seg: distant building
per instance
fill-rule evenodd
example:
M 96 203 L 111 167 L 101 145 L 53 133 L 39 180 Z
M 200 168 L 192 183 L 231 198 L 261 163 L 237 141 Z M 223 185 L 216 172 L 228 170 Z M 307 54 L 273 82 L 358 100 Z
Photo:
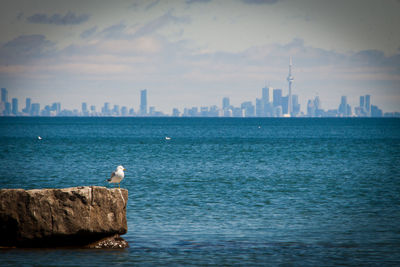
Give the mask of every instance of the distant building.
M 156 111 L 154 106 L 150 106 L 149 109 L 149 114 L 150 116 L 154 116 Z
M 208 117 L 209 116 L 209 112 L 208 107 L 200 107 L 200 116 L 204 117 Z
M 371 116 L 371 96 L 369 95 L 365 95 L 365 112 L 367 116 Z
M 281 101 L 282 95 L 282 89 L 274 89 L 273 92 L 273 107 L 282 106 L 282 99 Z
M 292 112 L 293 112 L 293 116 L 298 116 L 300 113 L 300 107 L 301 107 L 299 102 L 299 98 L 298 95 L 292 95 L 292 103 L 293 107 Z
M 130 108 L 129 111 L 129 115 L 131 116 L 135 115 L 135 112 L 133 108 Z
M 6 88 L 1 88 L 1 102 L 5 102 L 4 103 L 8 102 L 8 92 Z
M 283 113 L 282 110 L 282 106 L 279 105 L 279 106 L 274 107 L 274 117 L 282 117 Z
M 270 102 L 270 97 L 269 99 L 270 93 L 270 89 L 269 87 L 265 87 L 263 88 L 262 89 L 262 97 L 261 99 L 266 103 Z
M 128 114 L 128 108 L 125 106 L 124 105 L 121 109 L 121 116 L 127 116 Z
M 283 114 L 288 114 L 288 106 L 289 95 L 288 95 L 284 97 L 281 97 L 281 102 L 282 110 Z
M 140 99 L 140 115 L 144 116 L 147 115 L 147 89 L 143 89 L 145 90 L 141 90 Z
M 5 108 L 3 113 L 6 117 L 7 116 L 11 115 L 11 103 L 9 102 L 2 102 L 5 103 Z
M 269 87 L 265 87 L 263 88 L 262 89 L 262 93 L 261 102 L 259 102 L 259 109 L 258 114 L 260 114 L 256 116 L 265 117 L 271 117 L 273 114 L 273 107 L 271 102 L 273 97 L 272 94 L 272 92 L 273 88 Z M 257 115 L 257 102 L 256 105 L 256 112 L 255 112 Z
M 188 110 L 188 116 L 193 116 L 191 117 L 197 116 L 199 115 L 198 110 L 198 108 L 196 107 L 192 107 L 192 108 Z
M 314 101 L 310 99 L 309 101 L 308 99 L 307 106 L 307 116 L 310 117 L 315 117 L 315 109 L 316 111 L 315 105 L 315 101 Z
M 27 114 L 30 114 L 31 106 L 31 98 L 26 98 L 26 103 L 25 108 L 21 111 Z
M 228 97 L 224 97 L 222 101 L 222 109 L 225 110 L 229 108 L 230 106 L 230 99 Z
M 52 115 L 59 115 L 61 111 L 61 104 L 60 102 L 56 102 L 52 104 L 51 109 Z
M 220 111 L 216 105 L 214 105 L 210 107 L 208 115 L 210 117 L 219 117 L 220 113 Z
M 258 117 L 262 117 L 263 115 L 263 110 L 264 112 L 263 107 L 262 100 L 258 98 L 256 98 L 256 116 Z
M 101 112 L 102 112 L 102 116 L 103 115 L 109 116 L 111 112 L 110 109 L 110 103 L 106 102 L 105 102 Z
M 365 96 L 360 96 L 359 114 L 356 115 L 360 116 L 365 116 Z
M 377 107 L 378 106 L 372 105 L 370 106 L 371 112 L 371 117 L 382 117 L 383 115 L 383 114 L 382 110 Z
M 172 115 L 174 117 L 179 117 L 180 116 L 180 112 L 177 108 L 173 108 Z
M 120 112 L 119 105 L 114 105 L 112 112 L 112 115 L 117 116 L 119 116 Z
M 84 102 L 82 104 L 82 115 L 84 116 L 88 116 L 88 113 L 87 104 L 88 103 Z
M 244 117 L 245 113 L 244 114 L 244 110 L 242 110 L 242 109 L 238 107 L 234 107 L 232 110 L 232 113 L 233 117 Z
M 255 108 L 251 101 L 246 101 L 248 102 L 244 102 L 241 104 L 241 108 L 244 112 L 244 117 L 254 117 L 255 115 Z
M 347 102 L 347 98 L 346 96 L 342 96 L 341 98 L 341 102 L 338 109 L 338 115 L 342 117 L 347 117 L 351 115 L 351 108 L 349 104 Z
M 38 103 L 32 103 L 31 106 L 30 115 L 33 116 L 39 116 L 40 114 L 40 104 Z
M 12 109 L 11 113 L 14 115 L 18 115 L 18 100 L 17 98 L 13 98 L 12 101 Z

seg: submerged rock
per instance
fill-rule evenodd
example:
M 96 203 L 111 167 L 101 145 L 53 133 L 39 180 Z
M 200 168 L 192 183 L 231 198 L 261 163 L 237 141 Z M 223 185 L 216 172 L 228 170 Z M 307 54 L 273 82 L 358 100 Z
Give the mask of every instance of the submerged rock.
M 0 246 L 35 247 L 87 246 L 105 238 L 114 238 L 127 232 L 126 207 L 128 196 L 128 190 L 116 188 L 110 189 L 103 187 L 89 186 L 58 189 L 36 189 L 32 190 L 14 189 L 0 189 Z
M 112 249 L 125 248 L 129 247 L 129 244 L 123 238 L 118 235 L 114 235 L 114 236 L 104 238 L 86 246 L 86 248 L 107 248 Z

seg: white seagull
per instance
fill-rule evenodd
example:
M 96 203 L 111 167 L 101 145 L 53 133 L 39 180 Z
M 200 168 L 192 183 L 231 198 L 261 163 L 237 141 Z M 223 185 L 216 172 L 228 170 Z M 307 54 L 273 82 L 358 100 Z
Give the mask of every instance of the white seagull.
M 120 183 L 124 178 L 124 171 L 126 171 L 126 170 L 123 166 L 119 165 L 114 172 L 113 171 L 110 178 L 105 181 L 108 181 L 110 183 L 118 183 L 120 189 Z

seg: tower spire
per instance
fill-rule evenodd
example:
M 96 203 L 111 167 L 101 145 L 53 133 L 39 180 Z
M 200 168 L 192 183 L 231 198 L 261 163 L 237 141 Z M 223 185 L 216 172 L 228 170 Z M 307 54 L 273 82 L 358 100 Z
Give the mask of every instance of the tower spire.
M 289 60 L 289 70 L 288 77 L 287 77 L 289 93 L 288 98 L 288 115 L 291 116 L 292 114 L 292 93 L 291 86 L 294 79 L 291 72 L 292 66 L 292 58 L 290 55 Z

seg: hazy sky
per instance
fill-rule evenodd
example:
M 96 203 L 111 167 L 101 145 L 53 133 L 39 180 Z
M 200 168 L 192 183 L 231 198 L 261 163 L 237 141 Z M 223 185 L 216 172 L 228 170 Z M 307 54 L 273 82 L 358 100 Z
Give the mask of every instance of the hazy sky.
M 288 56 L 293 56 L 293 93 L 299 95 L 302 111 L 306 110 L 306 101 L 319 95 L 324 109 L 337 108 L 341 95 L 347 95 L 351 106 L 358 105 L 359 95 L 372 94 L 372 103 L 387 111 L 400 111 L 400 0 L 244 0 L 108 1 L 40 1 L 2 0 L 0 14 L 0 86 L 8 89 L 10 98 L 19 97 L 20 108 L 24 106 L 25 96 L 43 105 L 61 101 L 64 109 L 80 108 L 81 102 L 96 105 L 98 111 L 105 101 L 138 109 L 140 89 L 148 88 L 148 103 L 169 114 L 174 106 L 180 108 L 198 106 L 221 105 L 223 96 L 230 96 L 232 104 L 237 105 L 245 101 L 253 101 L 261 95 L 261 89 L 266 83 L 274 88 L 282 88 L 287 95 Z

